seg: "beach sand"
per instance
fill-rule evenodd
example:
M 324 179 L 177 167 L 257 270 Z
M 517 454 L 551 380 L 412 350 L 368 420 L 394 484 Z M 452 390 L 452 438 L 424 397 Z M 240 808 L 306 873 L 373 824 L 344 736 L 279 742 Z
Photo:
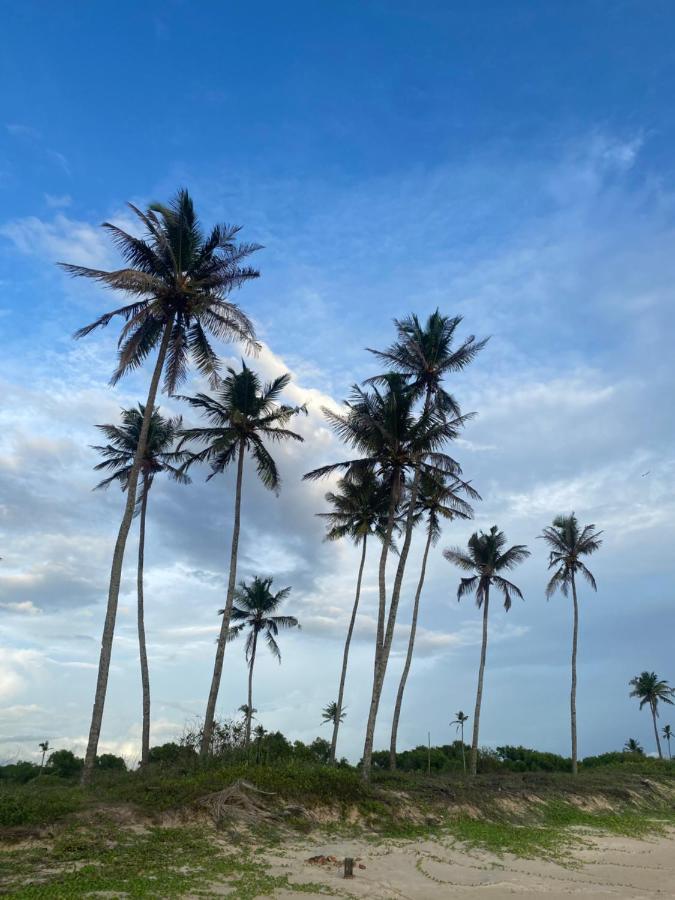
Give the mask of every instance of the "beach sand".
M 294 843 L 267 854 L 271 873 L 290 875 L 291 881 L 320 883 L 347 897 L 364 898 L 410 898 L 429 900 L 452 897 L 497 898 L 518 896 L 556 898 L 626 898 L 675 897 L 675 831 L 666 836 L 642 840 L 601 835 L 583 835 L 584 844 L 563 861 L 496 856 L 481 850 L 468 849 L 451 840 L 395 841 L 376 844 L 356 840 Z M 319 855 L 341 860 L 348 856 L 358 858 L 363 868 L 355 868 L 354 879 L 342 878 L 342 867 L 333 863 L 313 864 L 307 859 Z M 316 898 L 327 895 L 283 890 L 274 895 L 280 898 Z

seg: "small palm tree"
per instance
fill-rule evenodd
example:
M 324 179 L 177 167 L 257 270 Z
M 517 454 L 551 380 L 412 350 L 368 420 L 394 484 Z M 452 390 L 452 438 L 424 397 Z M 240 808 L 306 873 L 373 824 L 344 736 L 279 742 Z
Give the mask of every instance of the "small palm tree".
M 455 714 L 456 718 L 449 724 L 456 725 L 457 729 L 460 733 L 460 735 L 462 754 L 463 770 L 466 775 L 465 743 L 464 745 L 464 726 L 470 717 L 461 710 Z
M 242 262 L 259 246 L 234 242 L 240 228 L 218 224 L 207 234 L 203 232 L 187 190 L 179 190 L 168 205 L 154 203 L 144 212 L 129 203 L 145 232 L 141 239 L 108 222 L 103 224 L 124 259 L 124 267 L 110 271 L 63 263 L 59 264 L 70 275 L 89 279 L 128 297 L 130 302 L 108 312 L 74 334 L 79 339 L 119 318 L 124 321 L 118 342 L 118 362 L 112 377 L 113 383 L 140 366 L 156 352 L 137 449 L 129 474 L 127 500 L 114 549 L 92 717 L 81 781 L 87 782 L 94 771 L 106 695 L 125 549 L 135 507 L 138 480 L 151 417 L 163 374 L 165 391 L 171 395 L 186 376 L 190 358 L 202 374 L 213 379 L 219 371 L 219 362 L 207 335 L 226 341 L 241 341 L 253 351 L 257 348 L 253 326 L 245 314 L 228 299 L 231 292 L 259 274 Z
M 344 717 L 340 715 L 342 708 L 350 647 L 360 600 L 362 579 L 369 536 L 373 535 L 383 542 L 386 538 L 389 489 L 369 468 L 355 470 L 349 478 L 340 478 L 335 491 L 326 493 L 326 500 L 332 507 L 330 512 L 317 514 L 328 522 L 326 540 L 334 541 L 347 537 L 362 548 L 357 577 L 355 596 L 350 620 L 345 641 L 336 708 L 336 714 L 333 718 L 333 729 L 330 753 L 330 762 L 335 763 L 336 750 L 339 727 Z
M 624 752 L 641 755 L 644 755 L 644 750 L 638 740 L 633 738 L 629 738 L 624 745 Z
M 663 738 L 665 739 L 668 745 L 668 751 L 669 759 L 672 759 L 671 748 L 671 739 L 673 735 L 671 726 L 668 724 L 663 727 L 662 734 Z
M 291 381 L 288 373 L 264 385 L 258 375 L 243 363 L 240 373 L 228 367 L 228 377 L 219 382 L 217 394 L 214 398 L 201 393 L 184 399 L 195 409 L 199 410 L 210 423 L 207 427 L 184 429 L 182 441 L 194 441 L 207 445 L 200 451 L 193 454 L 190 462 L 208 462 L 212 468 L 208 479 L 219 473 L 223 473 L 230 464 L 236 463 L 237 468 L 234 507 L 234 516 L 227 593 L 219 637 L 217 642 L 215 664 L 207 704 L 200 753 L 205 756 L 209 750 L 235 591 L 241 515 L 241 502 L 244 461 L 246 454 L 250 453 L 255 462 L 258 475 L 265 487 L 278 493 L 280 485 L 280 477 L 275 461 L 265 446 L 265 441 L 280 442 L 289 439 L 302 442 L 304 438 L 285 427 L 297 414 L 306 411 L 304 407 L 284 405 L 278 402 L 281 394 Z
M 328 723 L 332 723 L 334 726 L 343 722 L 346 716 L 346 708 L 339 707 L 337 701 L 332 701 L 325 706 L 322 711 L 322 725 Z
M 568 516 L 564 515 L 558 516 L 553 520 L 552 526 L 546 527 L 540 537 L 547 543 L 550 549 L 548 568 L 555 570 L 547 585 L 546 595 L 549 599 L 558 588 L 566 597 L 571 587 L 574 613 L 572 646 L 570 707 L 571 721 L 572 773 L 576 774 L 578 769 L 577 754 L 577 730 L 576 707 L 578 627 L 579 617 L 576 577 L 578 573 L 582 574 L 594 591 L 598 589 L 593 575 L 580 558 L 597 552 L 603 542 L 599 539 L 602 532 L 597 532 L 594 525 L 588 525 L 581 529 L 574 513 Z
M 297 619 L 292 616 L 274 614 L 291 592 L 290 586 L 275 593 L 271 590 L 273 579 L 255 576 L 250 583 L 242 582 L 235 595 L 236 603 L 232 606 L 231 621 L 235 623 L 231 628 L 229 636 L 234 637 L 242 631 L 248 629 L 248 635 L 245 645 L 245 655 L 249 670 L 245 746 L 249 746 L 251 729 L 253 673 L 259 636 L 263 636 L 271 653 L 281 662 L 281 654 L 276 640 L 280 628 L 299 627 Z M 222 615 L 226 610 L 220 610 Z
M 506 536 L 494 525 L 488 532 L 475 532 L 468 541 L 468 552 L 460 548 L 445 549 L 444 555 L 447 560 L 465 571 L 473 572 L 472 576 L 461 578 L 457 593 L 458 602 L 466 594 L 475 593 L 477 607 L 483 609 L 482 641 L 470 761 L 470 774 L 476 775 L 477 767 L 479 728 L 488 635 L 488 616 L 490 588 L 494 587 L 503 594 L 505 611 L 510 609 L 513 595 L 522 598 L 522 593 L 517 586 L 503 577 L 500 573 L 514 568 L 531 554 L 524 545 L 515 545 L 505 550 Z
M 47 740 L 38 744 L 39 748 L 42 754 L 41 758 L 40 771 L 44 770 L 45 759 L 46 755 L 50 748 L 49 741 Z
M 181 468 L 189 454 L 179 451 L 175 447 L 182 422 L 180 417 L 164 418 L 156 407 L 150 419 L 145 447 L 140 463 L 141 491 L 137 506 L 140 519 L 137 571 L 137 621 L 142 687 L 142 734 L 141 765 L 146 765 L 149 759 L 150 737 L 150 695 L 149 672 L 145 634 L 144 609 L 144 558 L 147 508 L 150 489 L 157 474 L 164 472 L 172 479 L 181 483 L 188 483 L 189 479 Z M 93 468 L 97 471 L 105 471 L 113 473 L 96 485 L 96 489 L 106 489 L 113 483 L 118 483 L 123 491 L 127 491 L 145 415 L 145 408 L 140 403 L 137 408 L 122 410 L 122 420 L 120 425 L 109 424 L 97 426 L 109 441 L 106 445 L 92 447 L 103 456 L 103 460 Z
M 659 759 L 663 758 L 656 720 L 658 716 L 658 703 L 673 705 L 674 689 L 670 687 L 666 680 L 659 679 L 654 672 L 645 671 L 634 677 L 629 683 L 631 689 L 630 696 L 640 699 L 639 709 L 642 709 L 645 705 L 649 706 L 652 715 L 654 731 Z
M 415 525 L 420 521 L 425 521 L 427 534 L 420 572 L 414 599 L 411 625 L 406 656 L 395 703 L 390 740 L 390 769 L 396 769 L 396 758 L 397 735 L 404 693 L 411 665 L 415 643 L 420 601 L 426 574 L 427 561 L 431 547 L 437 543 L 441 532 L 441 522 L 456 519 L 466 520 L 473 517 L 473 509 L 461 495 L 463 493 L 472 499 L 480 499 L 480 495 L 467 483 L 455 478 L 447 478 L 431 473 L 423 473 L 420 478 L 415 514 Z

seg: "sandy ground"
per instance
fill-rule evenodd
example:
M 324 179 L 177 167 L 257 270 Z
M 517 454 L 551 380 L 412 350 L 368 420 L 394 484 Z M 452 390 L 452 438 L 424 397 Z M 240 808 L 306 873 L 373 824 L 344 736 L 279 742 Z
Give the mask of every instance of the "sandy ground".
M 509 856 L 497 857 L 485 852 L 463 848 L 450 840 L 392 842 L 376 845 L 361 841 L 309 842 L 286 846 L 268 856 L 271 872 L 289 874 L 291 881 L 325 884 L 342 896 L 360 898 L 413 898 L 423 900 L 441 898 L 504 898 L 516 895 L 548 898 L 626 898 L 675 897 L 675 831 L 668 837 L 641 840 L 604 836 L 584 836 L 585 846 L 575 850 L 572 861 L 564 864 L 545 860 L 526 860 Z M 332 864 L 315 865 L 306 861 L 316 855 L 359 858 L 364 868 L 357 868 L 353 880 L 343 879 L 341 867 Z M 318 898 L 326 895 L 280 891 L 277 898 Z

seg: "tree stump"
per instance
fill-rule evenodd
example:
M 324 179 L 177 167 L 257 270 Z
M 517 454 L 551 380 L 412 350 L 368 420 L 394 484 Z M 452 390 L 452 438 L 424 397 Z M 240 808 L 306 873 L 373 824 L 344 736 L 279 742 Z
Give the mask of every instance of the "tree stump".
M 354 859 L 348 857 L 344 859 L 344 878 L 352 878 L 353 876 Z

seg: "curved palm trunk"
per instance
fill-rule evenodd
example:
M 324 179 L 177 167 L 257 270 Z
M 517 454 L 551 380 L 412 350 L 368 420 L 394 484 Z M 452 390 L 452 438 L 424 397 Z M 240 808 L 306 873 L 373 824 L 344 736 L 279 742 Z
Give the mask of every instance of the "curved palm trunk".
M 128 481 L 125 507 L 114 550 L 111 570 L 106 614 L 102 637 L 96 688 L 88 741 L 81 778 L 83 785 L 89 782 L 95 766 L 107 688 L 125 548 L 133 517 L 141 461 L 145 452 L 150 422 L 154 408 L 161 375 L 171 335 L 173 318 L 166 323 L 148 393 L 140 435 Z
M 579 620 L 577 594 L 574 573 L 572 573 L 572 586 L 574 615 L 573 630 L 571 690 L 570 697 L 571 727 L 572 759 L 572 774 L 576 775 L 578 770 L 577 743 L 576 693 L 577 687 L 577 657 L 578 635 L 578 624 Z
M 659 737 L 657 723 L 656 719 L 657 717 L 657 712 L 656 703 L 650 703 L 650 707 L 652 715 L 654 731 L 659 759 L 663 760 L 662 750 Z
M 486 588 L 483 606 L 483 619 L 482 642 L 476 700 L 474 716 L 472 743 L 470 758 L 470 775 L 475 776 L 477 772 L 477 766 L 480 716 L 482 700 L 484 674 L 486 658 L 488 635 L 489 584 Z
M 390 770 L 396 770 L 396 756 L 397 734 L 403 697 L 411 665 L 415 641 L 420 600 L 426 572 L 427 561 L 432 539 L 431 531 L 429 531 L 424 550 L 420 575 L 415 595 L 410 633 L 406 658 L 398 690 L 393 717 L 390 746 Z
M 369 780 L 371 770 L 375 728 L 381 695 L 393 638 L 401 587 L 414 527 L 414 510 L 421 474 L 421 467 L 417 465 L 410 493 L 404 540 L 396 572 L 383 644 L 376 649 L 374 679 L 362 761 L 362 776 L 365 781 Z
M 215 711 L 222 673 L 224 655 L 229 629 L 236 582 L 236 575 L 240 526 L 241 497 L 243 476 L 244 446 L 242 441 L 239 448 L 236 482 L 234 517 L 231 550 L 230 566 L 226 601 L 217 644 L 214 670 L 206 710 L 200 750 L 200 755 L 205 756 L 210 752 L 210 748 L 214 724 Z
M 142 688 L 142 729 L 141 766 L 147 765 L 149 758 L 150 720 L 150 695 L 149 672 L 145 634 L 144 615 L 144 556 L 146 516 L 148 497 L 150 486 L 150 480 L 145 475 L 143 480 L 140 516 L 137 580 L 137 620 Z
M 366 556 L 367 540 L 367 535 L 364 535 L 362 543 L 362 553 L 358 573 L 355 597 L 350 621 L 344 648 L 342 666 L 333 732 L 330 751 L 330 764 L 335 763 L 336 748 L 342 708 L 349 653 L 360 597 L 362 578 Z
M 248 748 L 250 743 L 251 726 L 253 711 L 253 697 L 252 693 L 253 673 L 256 651 L 258 632 L 256 630 L 254 633 L 251 653 L 251 657 L 249 665 L 248 690 L 248 707 L 246 720 L 245 743 L 245 747 Z

